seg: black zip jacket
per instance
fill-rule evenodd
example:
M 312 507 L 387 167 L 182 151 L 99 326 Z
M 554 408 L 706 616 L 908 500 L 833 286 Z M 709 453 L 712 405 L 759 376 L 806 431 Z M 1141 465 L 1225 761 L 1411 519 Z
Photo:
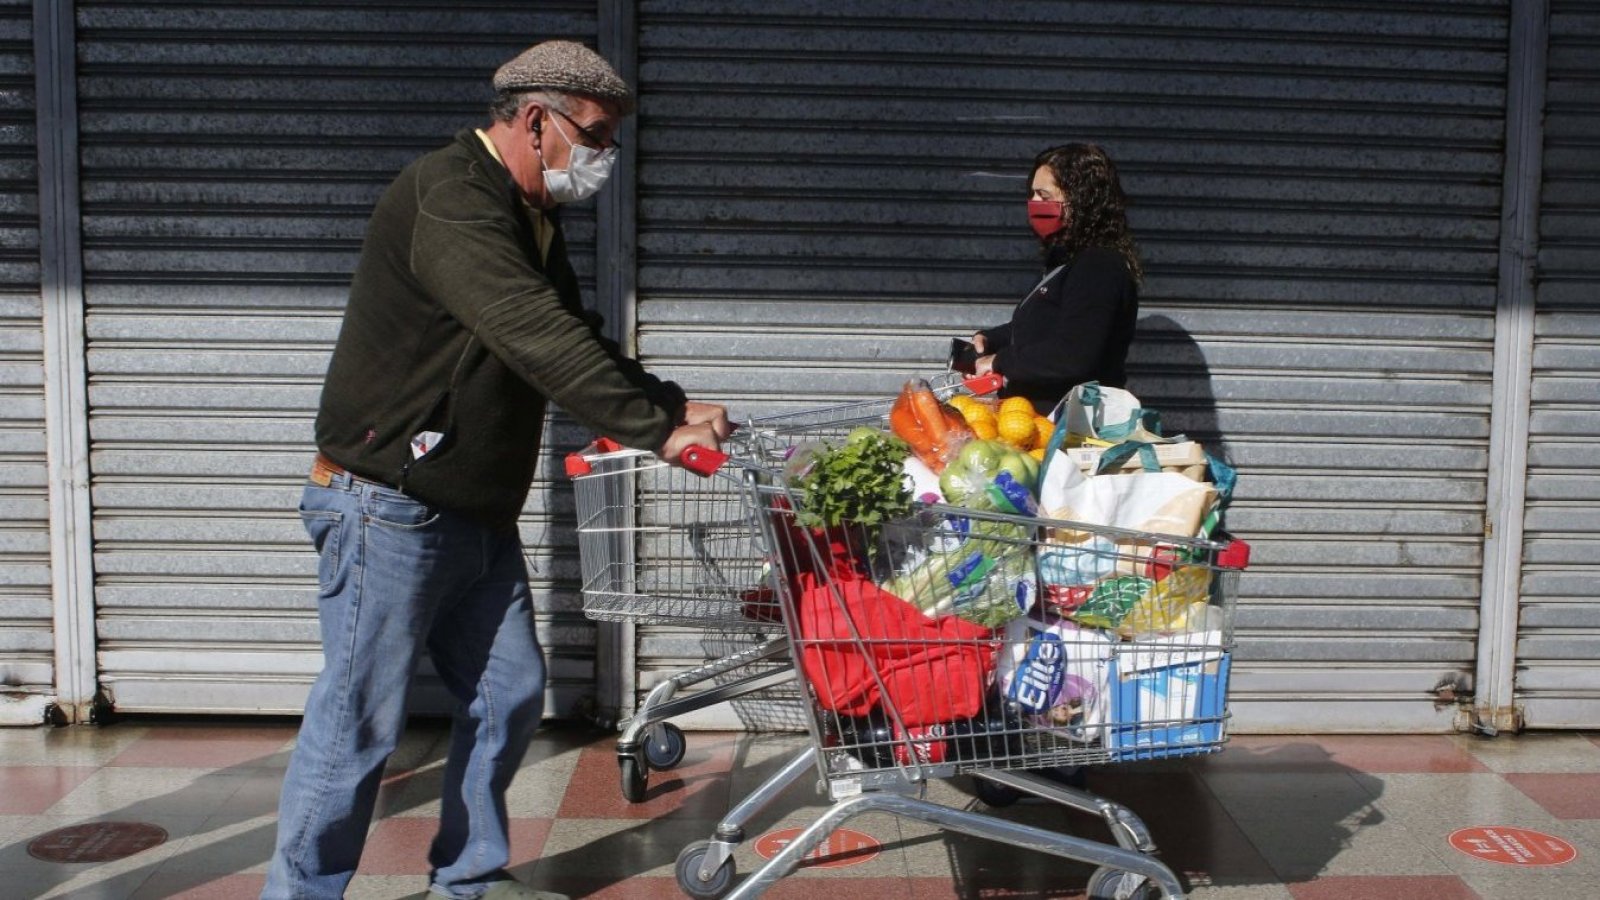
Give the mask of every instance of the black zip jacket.
M 1119 252 L 1108 248 L 1088 248 L 1047 278 L 1017 305 L 1008 324 L 985 330 L 986 352 L 995 354 L 993 369 L 1007 378 L 1000 396 L 1026 396 L 1040 414 L 1049 414 L 1072 387 L 1090 381 L 1121 388 L 1126 384 L 1125 358 L 1134 335 L 1138 311 L 1137 287 Z
M 658 450 L 682 415 L 684 396 L 675 384 L 652 377 L 598 332 L 598 316 L 584 310 L 558 224 L 546 261 L 539 260 L 533 218 L 504 166 L 489 153 L 473 130 L 467 128 L 450 144 L 413 162 L 389 186 L 372 214 L 340 334 L 325 382 L 315 432 L 321 452 L 356 475 L 394 486 L 430 505 L 460 511 L 492 524 L 514 523 L 534 477 L 547 401 L 555 403 L 584 426 L 633 448 Z M 414 459 L 412 437 L 429 430 L 444 435 L 425 455 Z

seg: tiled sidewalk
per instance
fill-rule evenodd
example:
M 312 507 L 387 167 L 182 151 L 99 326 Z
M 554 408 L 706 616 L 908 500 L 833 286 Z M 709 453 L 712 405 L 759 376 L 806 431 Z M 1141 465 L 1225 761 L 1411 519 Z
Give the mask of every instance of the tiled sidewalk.
M 1089 789 L 1127 804 L 1148 823 L 1165 860 L 1199 898 L 1235 900 L 1590 898 L 1600 895 L 1600 735 L 1541 734 L 1485 740 L 1464 736 L 1236 737 L 1223 754 L 1202 759 L 1105 767 L 1091 771 Z M 0 898 L 251 898 L 259 891 L 273 836 L 275 799 L 294 734 L 292 723 L 147 720 L 100 728 L 0 729 Z M 569 725 L 543 730 L 510 793 L 515 874 L 539 886 L 583 897 L 662 898 L 679 897 L 673 862 L 686 843 L 709 837 L 718 818 L 805 744 L 798 736 L 690 733 L 688 755 L 676 770 L 653 774 L 646 802 L 633 806 L 621 799 L 613 736 Z M 942 833 L 922 824 L 873 813 L 845 825 L 879 844 L 878 848 L 804 867 L 765 896 L 827 898 L 1080 898 L 1091 867 L 999 844 Z M 424 897 L 425 851 L 434 830 L 444 731 L 437 723 L 417 723 L 391 761 L 373 830 L 351 898 Z M 151 823 L 167 831 L 167 842 L 108 863 L 49 863 L 29 855 L 30 841 L 54 829 L 95 820 Z M 1563 865 L 1528 867 L 1478 859 L 1450 845 L 1451 834 L 1472 827 L 1522 828 L 1554 836 L 1573 846 L 1578 856 Z M 807 777 L 754 823 L 735 860 L 740 878 L 760 866 L 761 836 L 808 823 L 824 806 Z M 993 813 L 1009 819 L 1109 841 L 1101 823 L 1045 803 L 1027 801 Z M 984 810 L 964 779 L 933 785 L 929 798 Z

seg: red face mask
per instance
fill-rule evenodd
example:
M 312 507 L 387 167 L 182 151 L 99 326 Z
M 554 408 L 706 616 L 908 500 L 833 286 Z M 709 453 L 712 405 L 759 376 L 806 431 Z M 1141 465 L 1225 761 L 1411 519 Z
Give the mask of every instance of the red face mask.
M 1065 204 L 1057 201 L 1030 199 L 1027 204 L 1029 224 L 1041 240 L 1048 238 L 1065 227 Z

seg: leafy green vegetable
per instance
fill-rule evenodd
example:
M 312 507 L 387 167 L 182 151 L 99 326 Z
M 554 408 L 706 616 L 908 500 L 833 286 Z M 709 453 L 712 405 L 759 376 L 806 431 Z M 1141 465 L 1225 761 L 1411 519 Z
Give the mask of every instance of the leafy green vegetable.
M 889 434 L 880 432 L 872 435 L 862 433 L 852 435 L 852 440 L 839 447 L 828 445 L 813 455 L 809 469 L 795 481 L 803 502 L 797 518 L 801 525 L 831 527 L 846 523 L 871 528 L 907 515 L 911 508 L 911 491 L 905 481 L 903 464 L 910 451 L 909 444 Z

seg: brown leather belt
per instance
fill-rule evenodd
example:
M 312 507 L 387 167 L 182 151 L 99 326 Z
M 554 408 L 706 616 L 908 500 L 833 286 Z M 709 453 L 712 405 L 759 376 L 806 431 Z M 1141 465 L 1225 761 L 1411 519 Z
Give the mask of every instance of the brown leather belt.
M 338 475 L 350 475 L 346 469 L 327 457 L 319 451 L 315 455 L 309 476 L 309 480 L 313 483 L 323 487 L 329 486 L 333 478 Z

